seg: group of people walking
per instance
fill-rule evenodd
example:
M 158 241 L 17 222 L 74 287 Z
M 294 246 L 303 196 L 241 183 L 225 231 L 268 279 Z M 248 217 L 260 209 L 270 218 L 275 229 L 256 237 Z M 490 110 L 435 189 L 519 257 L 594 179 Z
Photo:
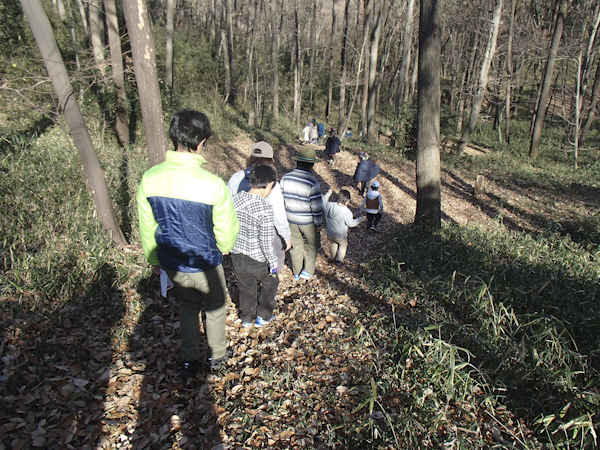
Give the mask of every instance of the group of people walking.
M 208 363 L 211 371 L 218 370 L 230 356 L 226 343 L 225 322 L 227 289 L 222 262 L 223 256 L 229 254 L 239 289 L 241 327 L 264 327 L 274 320 L 275 298 L 286 251 L 290 251 L 294 281 L 309 280 L 314 276 L 321 229 L 325 218 L 328 239 L 331 245 L 331 261 L 343 265 L 348 245 L 348 228 L 357 226 L 366 219 L 362 216 L 355 219 L 348 207 L 350 192 L 343 188 L 333 202 L 331 188 L 323 197 L 319 182 L 312 173 L 313 165 L 320 162 L 312 145 L 303 146 L 292 159 L 296 161 L 296 168 L 278 180 L 272 147 L 266 141 L 253 144 L 245 169 L 235 173 L 226 184 L 218 177 L 201 168 L 206 161 L 200 153 L 211 134 L 209 121 L 205 115 L 188 108 L 175 114 L 171 122 L 169 135 L 176 149 L 167 152 L 166 161 L 148 170 L 142 178 L 137 196 L 141 239 L 145 257 L 157 275 L 162 268 L 173 282 L 179 301 L 182 364 L 180 374 L 183 379 L 194 377 L 201 366 L 200 331 L 200 314 L 203 306 L 206 312 L 206 335 L 209 348 Z M 368 229 L 375 230 L 383 212 L 379 183 L 374 180 L 361 206 L 360 213 L 366 208 Z M 372 163 L 360 165 L 370 158 L 362 152 L 354 180 L 363 184 L 362 195 L 366 184 L 377 175 L 379 168 Z M 259 295 L 258 282 L 262 285 Z

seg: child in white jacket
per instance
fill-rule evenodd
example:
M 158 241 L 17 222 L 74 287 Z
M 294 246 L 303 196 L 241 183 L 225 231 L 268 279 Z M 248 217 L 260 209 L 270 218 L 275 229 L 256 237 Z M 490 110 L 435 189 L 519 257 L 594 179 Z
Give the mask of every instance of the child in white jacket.
M 331 245 L 331 258 L 338 265 L 343 263 L 346 255 L 348 244 L 347 236 L 349 227 L 354 227 L 366 219 L 362 217 L 354 219 L 351 210 L 346 206 L 350 200 L 350 192 L 344 189 L 339 192 L 337 202 L 328 202 L 332 192 L 330 188 L 323 198 L 324 208 L 324 215 L 326 223 L 327 237 Z
M 367 219 L 367 229 L 377 231 L 376 229 L 377 225 L 381 219 L 383 212 L 383 206 L 382 197 L 378 190 L 380 186 L 378 181 L 374 180 L 371 185 L 371 190 L 368 191 L 359 210 L 359 214 L 361 214 L 366 205 Z

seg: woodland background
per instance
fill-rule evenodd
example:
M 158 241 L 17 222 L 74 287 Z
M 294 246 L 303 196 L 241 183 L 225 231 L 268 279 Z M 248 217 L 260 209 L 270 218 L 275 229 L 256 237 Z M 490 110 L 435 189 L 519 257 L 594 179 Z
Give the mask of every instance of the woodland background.
M 1 247 L 0 448 L 595 448 L 597 444 L 599 346 L 600 138 L 596 119 L 600 82 L 597 33 L 600 22 L 599 1 L 496 0 L 463 2 L 450 0 L 214 1 L 4 0 L 0 5 L 0 199 Z M 359 153 L 366 150 L 382 168 L 379 178 L 387 204 L 382 233 L 352 232 L 347 266 L 335 271 L 330 265 L 325 235 L 314 283 L 292 284 L 289 270 L 283 271 L 276 324 L 267 330 L 241 331 L 237 321 L 235 280 L 229 270 L 228 338 L 235 353 L 225 373 L 182 383 L 178 378 L 178 323 L 175 297 L 162 298 L 140 251 L 135 195 L 141 175 L 169 149 L 165 130 L 173 113 L 188 106 L 208 114 L 214 134 L 206 151 L 207 168 L 225 179 L 242 167 L 253 141 L 266 140 L 275 148 L 280 175 L 290 169 L 303 126 L 313 118 L 342 134 L 351 126 L 354 138 L 346 139 L 333 167 L 315 167 L 323 189 L 349 187 Z M 420 24 L 438 31 L 439 114 L 423 117 L 418 89 L 425 76 L 419 69 Z M 432 219 L 419 224 L 419 169 L 434 177 L 438 192 L 428 204 Z M 419 159 L 426 139 L 440 164 L 423 166 Z M 439 131 L 423 138 L 422 119 Z M 351 205 L 356 214 L 361 200 L 353 189 Z M 423 22 L 421 11 L 435 12 Z M 36 33 L 51 30 L 40 42 Z

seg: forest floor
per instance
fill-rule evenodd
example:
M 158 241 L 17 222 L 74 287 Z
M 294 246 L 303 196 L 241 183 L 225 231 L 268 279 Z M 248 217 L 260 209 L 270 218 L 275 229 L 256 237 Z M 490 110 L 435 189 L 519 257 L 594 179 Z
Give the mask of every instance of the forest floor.
M 175 297 L 161 298 L 157 279 L 152 295 L 141 297 L 138 286 L 121 286 L 112 299 L 123 304 L 113 316 L 114 305 L 82 296 L 53 320 L 40 318 L 26 325 L 15 320 L 6 336 L 17 336 L 2 353 L 23 362 L 13 368 L 23 373 L 22 386 L 13 386 L 2 399 L 4 407 L 0 415 L 0 450 L 7 448 L 176 448 L 221 450 L 231 448 L 334 448 L 340 441 L 341 428 L 357 416 L 359 385 L 373 369 L 378 357 L 376 345 L 359 347 L 355 343 L 355 330 L 366 308 L 379 309 L 381 317 L 389 316 L 392 310 L 385 298 L 371 295 L 364 263 L 378 257 L 393 238 L 398 227 L 413 221 L 416 207 L 415 163 L 396 157 L 373 157 L 381 169 L 379 177 L 385 212 L 377 232 L 366 230 L 362 224 L 350 232 L 346 262 L 341 268 L 329 263 L 329 247 L 324 230 L 314 278 L 295 282 L 288 266 L 281 273 L 275 322 L 270 327 L 242 329 L 237 317 L 235 281 L 229 263 L 225 263 L 231 298 L 228 303 L 227 327 L 228 343 L 234 354 L 223 373 L 210 376 L 205 369 L 195 379 L 182 382 L 179 378 L 179 323 Z M 545 207 L 571 209 L 577 206 L 529 185 L 521 185 L 519 180 L 488 177 L 486 198 L 474 198 L 475 174 L 452 173 L 442 169 L 442 200 L 443 222 L 495 227 L 500 213 L 502 225 L 517 230 L 534 231 L 540 218 L 547 218 Z M 345 187 L 351 192 L 350 208 L 356 216 L 362 200 L 351 180 L 359 158 L 345 149 L 335 157 L 335 165 L 315 164 L 315 170 L 323 193 Z M 222 146 L 213 143 L 207 150 L 205 168 L 225 177 L 243 168 L 252 143 L 243 141 Z M 280 146 L 276 155 L 280 176 L 293 168 L 297 146 Z M 391 417 L 400 398 L 391 394 L 384 402 Z M 491 434 L 502 433 L 489 427 L 490 440 L 501 439 Z M 140 252 L 138 273 L 146 265 Z M 503 203 L 489 201 L 494 198 L 511 199 Z

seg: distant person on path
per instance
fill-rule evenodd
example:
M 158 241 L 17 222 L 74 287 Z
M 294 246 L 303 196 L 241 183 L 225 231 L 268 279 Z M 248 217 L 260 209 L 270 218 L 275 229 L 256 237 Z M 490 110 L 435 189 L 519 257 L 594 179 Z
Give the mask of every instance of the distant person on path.
M 353 218 L 353 214 L 347 206 L 351 197 L 350 192 L 344 189 L 339 192 L 337 202 L 330 202 L 329 199 L 333 191 L 330 189 L 323 198 L 327 237 L 330 242 L 330 257 L 338 265 L 343 265 L 348 245 L 348 228 L 356 226 L 365 220 L 365 217 Z
M 361 197 L 364 197 L 364 193 L 367 186 L 370 181 L 378 175 L 380 169 L 378 165 L 374 165 L 368 154 L 365 152 L 361 152 L 359 156 L 359 162 L 355 171 L 353 178 L 353 180 L 359 184 L 358 188 L 360 193 Z
M 201 153 L 203 145 L 211 134 L 208 118 L 203 114 L 188 108 L 175 114 L 171 122 L 169 135 L 175 146 L 175 151 L 167 151 L 166 161 L 150 169 L 143 175 L 137 195 L 140 231 L 144 254 L 156 274 L 163 268 L 174 283 L 179 301 L 179 312 L 182 362 L 180 376 L 185 379 L 194 377 L 200 366 L 200 316 L 203 305 L 206 312 L 206 335 L 210 352 L 209 361 L 211 370 L 216 370 L 228 360 L 225 329 L 227 288 L 222 264 L 223 254 L 230 252 L 236 241 L 240 225 L 230 196 L 224 181 L 200 167 L 206 162 Z
M 330 134 L 327 140 L 326 144 L 325 153 L 327 160 L 330 165 L 334 165 L 334 157 L 336 153 L 339 153 L 340 149 L 341 143 L 339 139 L 335 134 L 335 129 L 331 127 Z
M 320 246 L 320 231 L 322 224 L 322 201 L 320 185 L 316 178 L 311 173 L 314 164 L 320 162 L 313 147 L 307 146 L 300 149 L 298 156 L 291 157 L 298 163 L 296 169 L 282 177 L 281 182 L 287 216 L 291 232 L 292 248 L 290 252 L 292 260 L 292 271 L 294 275 L 294 280 L 309 279 L 314 275 L 318 250 Z M 304 252 L 305 243 L 307 248 L 305 257 Z
M 258 327 L 262 327 L 268 324 L 273 319 L 272 314 L 276 306 L 275 296 L 279 282 L 277 274 L 278 262 L 273 243 L 275 234 L 273 209 L 265 200 L 271 193 L 275 185 L 277 176 L 275 169 L 267 165 L 254 165 L 251 170 L 249 181 L 250 191 L 240 191 L 233 196 L 233 202 L 240 224 L 240 230 L 234 247 L 231 252 L 231 257 L 235 274 L 239 287 L 239 300 L 241 313 L 242 327 L 249 327 L 253 324 Z M 257 281 L 263 283 L 259 298 L 257 291 Z
M 352 138 L 352 128 L 350 127 L 349 126 L 344 136 L 344 138 Z
M 274 239 L 274 248 L 277 255 L 278 263 L 277 267 L 279 273 L 284 266 L 285 252 L 289 250 L 292 245 L 290 228 L 287 219 L 283 195 L 280 185 L 277 181 L 270 195 L 266 198 L 266 202 L 272 206 L 275 218 L 274 221 L 276 232 Z M 241 191 L 250 191 L 249 176 L 254 165 L 261 164 L 271 166 L 275 171 L 274 153 L 273 148 L 267 142 L 261 141 L 254 144 L 251 149 L 251 153 L 246 162 L 247 169 L 239 171 L 232 175 L 227 184 L 232 196 Z M 282 243 L 282 238 L 285 243 Z
M 310 123 L 308 123 L 304 129 L 302 131 L 304 134 L 304 143 L 305 145 L 309 145 L 310 143 L 310 139 L 309 135 L 310 131 Z
M 318 126 L 316 122 L 316 119 L 313 118 L 313 119 L 309 126 L 309 137 L 312 144 L 316 146 L 318 143 L 318 139 L 319 135 L 318 130 Z
M 371 183 L 371 189 L 367 193 L 360 208 L 360 215 L 366 207 L 367 219 L 367 229 L 375 231 L 378 224 L 381 219 L 383 212 L 383 203 L 381 194 L 378 190 L 380 186 L 379 182 L 376 180 Z

